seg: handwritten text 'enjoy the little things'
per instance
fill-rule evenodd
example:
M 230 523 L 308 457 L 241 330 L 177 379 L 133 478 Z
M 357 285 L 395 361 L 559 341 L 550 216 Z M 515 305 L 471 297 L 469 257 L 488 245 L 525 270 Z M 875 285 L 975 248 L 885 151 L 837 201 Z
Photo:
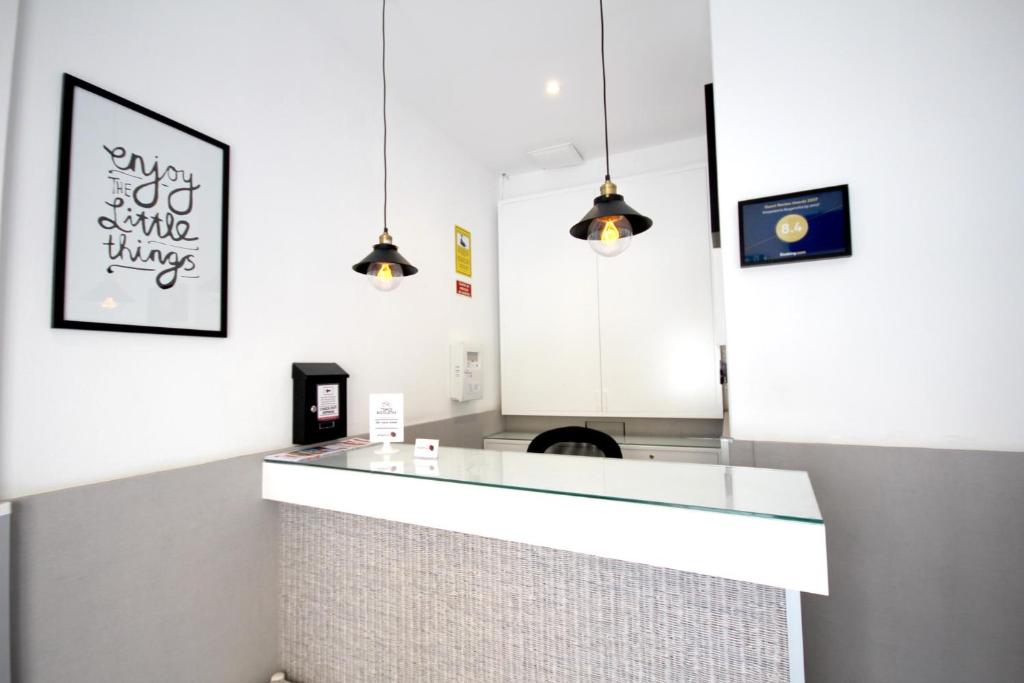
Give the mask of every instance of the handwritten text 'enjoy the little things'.
M 109 212 L 97 219 L 98 225 L 108 233 L 104 243 L 110 261 L 105 271 L 111 275 L 118 269 L 156 272 L 155 283 L 164 290 L 174 287 L 179 278 L 197 278 L 198 237 L 190 234 L 193 225 L 186 217 L 194 210 L 196 191 L 202 186 L 195 182 L 193 174 L 172 165 L 161 166 L 157 155 L 150 163 L 140 154 L 130 153 L 121 146 L 111 147 L 103 146 L 113 167 L 110 176 L 112 200 L 105 202 Z

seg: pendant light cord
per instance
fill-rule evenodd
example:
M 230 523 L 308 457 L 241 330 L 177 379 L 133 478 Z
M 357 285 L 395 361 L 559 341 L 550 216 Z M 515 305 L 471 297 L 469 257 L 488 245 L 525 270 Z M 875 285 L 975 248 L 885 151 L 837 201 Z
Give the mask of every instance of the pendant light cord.
M 383 160 L 384 182 L 383 205 L 383 218 L 384 232 L 388 232 L 387 206 L 388 169 L 387 160 L 387 91 L 386 68 L 386 33 L 385 29 L 386 7 L 386 0 L 382 0 L 382 70 L 383 92 Z
M 610 170 L 608 132 L 607 84 L 605 61 L 605 27 L 603 5 L 603 0 L 599 0 L 600 12 L 601 34 L 601 54 L 603 97 L 604 123 L 604 130 L 606 157 L 606 173 L 605 180 L 610 181 Z

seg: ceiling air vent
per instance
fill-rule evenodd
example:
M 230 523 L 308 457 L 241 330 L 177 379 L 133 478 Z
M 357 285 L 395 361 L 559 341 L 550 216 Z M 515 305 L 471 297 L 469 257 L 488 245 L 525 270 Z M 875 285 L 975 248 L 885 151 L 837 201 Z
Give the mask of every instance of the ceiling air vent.
M 574 145 L 570 143 L 565 143 L 527 152 L 531 159 L 542 169 L 553 169 L 578 165 L 584 160 L 581 155 Z

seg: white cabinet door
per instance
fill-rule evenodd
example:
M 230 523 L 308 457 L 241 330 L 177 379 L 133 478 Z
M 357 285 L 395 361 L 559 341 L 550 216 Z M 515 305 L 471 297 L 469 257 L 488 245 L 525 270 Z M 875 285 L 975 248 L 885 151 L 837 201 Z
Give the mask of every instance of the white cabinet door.
M 522 415 L 597 415 L 601 410 L 601 378 L 598 333 L 596 257 L 584 242 L 572 238 L 567 231 L 592 205 L 594 191 L 581 189 L 504 202 L 499 207 L 499 281 L 502 413 Z
M 526 452 L 530 442 L 525 440 L 488 439 L 483 439 L 483 445 L 484 449 L 489 450 L 512 452 Z
M 711 289 L 711 251 L 705 168 L 701 167 L 622 180 L 618 189 L 635 210 L 653 219 L 653 228 L 633 239 L 631 247 L 623 255 L 599 259 L 599 296 L 604 414 L 626 417 L 722 418 L 722 404 Z

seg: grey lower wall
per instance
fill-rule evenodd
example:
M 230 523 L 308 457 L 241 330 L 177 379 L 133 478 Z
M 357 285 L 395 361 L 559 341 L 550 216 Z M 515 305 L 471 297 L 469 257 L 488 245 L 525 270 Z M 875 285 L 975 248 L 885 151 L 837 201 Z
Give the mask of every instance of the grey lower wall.
M 484 436 L 503 431 L 505 421 L 498 410 L 486 412 L 472 414 L 416 425 L 406 426 L 404 435 L 406 443 L 412 443 L 418 438 L 426 438 L 439 439 L 442 445 L 469 448 L 482 448 L 482 440 Z
M 10 639 L 9 620 L 10 606 L 9 602 L 10 574 L 9 556 L 10 540 L 10 514 L 0 514 L 0 683 L 10 683 L 11 679 L 10 658 Z
M 14 682 L 31 683 L 262 683 L 280 668 L 278 608 L 280 535 L 277 505 L 261 499 L 261 454 L 21 498 L 14 505 L 11 528 L 11 639 Z M 407 427 L 407 441 L 420 437 L 440 438 L 446 445 L 481 447 L 483 435 L 503 430 L 503 421 L 497 410 Z M 8 641 L 0 619 L 0 640 Z
M 1024 453 L 1013 453 L 754 442 L 739 442 L 733 451 L 760 467 L 808 470 L 826 522 L 831 595 L 803 595 L 805 653 L 807 681 L 834 683 L 1019 683 L 1024 680 Z
M 27 497 L 14 502 L 12 518 L 12 654 L 15 682 L 26 683 L 256 683 L 266 682 L 279 664 L 278 636 L 279 530 L 277 505 L 261 500 L 261 457 L 245 457 Z

